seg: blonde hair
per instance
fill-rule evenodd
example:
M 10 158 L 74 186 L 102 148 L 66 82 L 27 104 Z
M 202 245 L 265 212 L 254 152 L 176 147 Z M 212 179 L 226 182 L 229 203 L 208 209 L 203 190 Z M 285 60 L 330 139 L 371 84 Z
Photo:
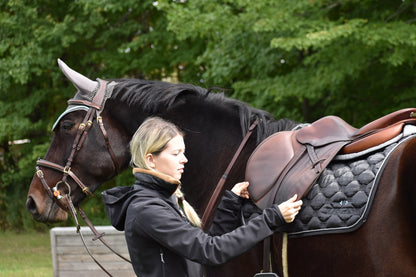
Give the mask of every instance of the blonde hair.
M 147 154 L 159 155 L 166 147 L 168 142 L 173 138 L 178 135 L 183 137 L 183 133 L 177 126 L 170 122 L 158 117 L 151 117 L 144 121 L 134 134 L 130 143 L 131 159 L 131 166 L 149 170 L 151 169 L 147 164 L 145 158 Z M 179 187 L 175 192 L 177 199 L 181 201 L 186 216 L 192 224 L 198 227 L 202 226 L 201 220 L 192 206 L 185 200 L 182 192 Z

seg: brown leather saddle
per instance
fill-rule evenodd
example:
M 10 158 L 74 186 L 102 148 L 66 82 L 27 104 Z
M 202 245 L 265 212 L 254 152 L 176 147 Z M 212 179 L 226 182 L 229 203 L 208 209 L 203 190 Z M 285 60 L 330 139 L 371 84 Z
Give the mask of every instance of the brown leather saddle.
M 265 139 L 254 151 L 247 162 L 246 171 L 246 180 L 250 182 L 249 190 L 251 198 L 258 207 L 262 209 L 269 207 L 274 203 L 279 204 L 296 194 L 300 200 L 309 190 L 326 167 L 338 153 L 346 154 L 359 152 L 380 144 L 393 138 L 400 134 L 405 124 L 416 124 L 416 108 L 409 108 L 394 112 L 378 119 L 358 129 L 351 126 L 339 117 L 333 116 L 324 117 L 299 130 L 278 132 Z

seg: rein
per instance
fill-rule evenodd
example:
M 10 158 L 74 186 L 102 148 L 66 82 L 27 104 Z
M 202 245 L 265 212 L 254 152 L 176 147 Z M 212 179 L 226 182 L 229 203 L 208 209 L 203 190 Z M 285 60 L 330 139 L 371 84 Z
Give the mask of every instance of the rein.
M 213 213 L 215 208 L 218 204 L 219 200 L 219 196 L 222 192 L 224 187 L 225 182 L 228 177 L 228 175 L 234 165 L 242 150 L 258 123 L 256 119 L 249 128 L 248 131 L 239 146 L 228 166 L 218 183 L 205 209 L 202 219 L 203 225 L 205 230 L 207 230 L 212 220 Z
M 203 227 L 206 232 L 211 223 L 215 207 L 218 205 L 219 200 L 219 196 L 223 190 L 225 182 L 227 178 L 229 173 L 234 165 L 236 161 L 258 123 L 256 119 L 249 128 L 249 129 L 239 146 L 228 166 L 218 183 L 209 201 L 202 217 Z M 262 273 L 255 274 L 258 276 L 278 276 L 273 273 L 269 273 L 271 268 L 271 260 L 270 249 L 271 237 L 267 237 L 264 241 L 263 250 L 263 268 Z M 285 263 L 284 269 L 287 270 L 287 251 L 285 247 L 282 250 L 282 255 L 285 259 Z M 287 247 L 287 234 L 284 234 L 285 242 Z M 285 271 L 285 276 L 289 276 L 288 275 Z
M 76 154 L 81 148 L 86 138 L 88 132 L 93 124 L 93 118 L 96 116 L 98 124 L 104 137 L 107 147 L 117 173 L 119 170 L 119 166 L 112 149 L 101 116 L 100 117 L 104 97 L 106 89 L 107 81 L 98 79 L 99 85 L 99 89 L 91 102 L 82 100 L 69 100 L 68 104 L 82 105 L 87 106 L 88 110 L 82 122 L 78 127 L 77 134 L 73 143 L 71 152 L 64 166 L 43 159 L 39 159 L 36 164 L 36 175 L 40 180 L 44 188 L 52 200 L 61 208 L 70 212 L 77 226 L 77 232 L 80 236 L 83 243 L 88 253 L 101 269 L 110 276 L 112 276 L 95 258 L 89 249 L 80 230 L 80 225 L 77 218 L 77 212 L 71 199 L 71 188 L 67 181 L 68 176 L 77 184 L 86 195 L 92 195 L 89 189 L 71 170 L 71 166 Z M 125 258 L 110 247 L 103 238 L 104 234 L 98 232 L 81 208 L 77 207 L 80 214 L 95 236 L 93 241 L 98 239 L 109 249 L 115 254 L 124 260 L 131 263 L 129 259 Z M 63 173 L 62 179 L 56 183 L 54 187 L 48 185 L 41 167 L 52 169 Z

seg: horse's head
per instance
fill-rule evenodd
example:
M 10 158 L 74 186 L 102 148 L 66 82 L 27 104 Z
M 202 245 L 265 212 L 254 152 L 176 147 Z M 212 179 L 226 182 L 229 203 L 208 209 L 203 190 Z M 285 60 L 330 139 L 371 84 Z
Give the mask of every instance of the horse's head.
M 105 101 L 111 96 L 112 90 L 116 83 L 99 80 L 93 81 L 69 68 L 62 61 L 57 60 L 62 71 L 78 90 L 74 97 L 68 101 L 69 105 L 65 112 L 61 114 L 53 127 L 54 136 L 44 159 L 38 160 L 35 174 L 30 185 L 26 205 L 35 220 L 42 222 L 52 222 L 63 221 L 67 219 L 67 209 L 70 202 L 76 205 L 87 195 L 92 192 L 102 183 L 116 175 L 118 171 L 128 163 L 129 155 L 126 147 L 120 147 L 127 145 L 130 136 L 119 129 L 115 120 L 108 116 L 109 112 L 104 110 Z

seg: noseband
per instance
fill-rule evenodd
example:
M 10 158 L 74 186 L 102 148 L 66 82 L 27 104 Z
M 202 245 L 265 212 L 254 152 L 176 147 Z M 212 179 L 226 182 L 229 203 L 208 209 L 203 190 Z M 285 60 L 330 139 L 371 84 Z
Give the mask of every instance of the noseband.
M 116 172 L 118 172 L 119 167 L 113 151 L 109 142 L 108 136 L 102 120 L 101 114 L 103 101 L 106 89 L 107 81 L 98 79 L 99 83 L 99 89 L 92 101 L 80 100 L 69 100 L 67 104 L 78 105 L 82 105 L 88 107 L 88 110 L 81 124 L 79 125 L 75 139 L 72 145 L 72 149 L 65 166 L 60 165 L 53 162 L 42 159 L 38 159 L 36 166 L 36 174 L 40 180 L 44 188 L 48 194 L 59 206 L 65 210 L 70 210 L 72 205 L 71 194 L 71 188 L 67 181 L 68 176 L 78 185 L 84 194 L 88 195 L 92 194 L 89 189 L 75 174 L 71 169 L 72 164 L 77 152 L 80 150 L 86 138 L 88 132 L 93 124 L 93 119 L 96 115 L 98 125 L 99 125 L 105 140 L 108 150 L 113 162 Z M 41 167 L 49 168 L 63 173 L 62 179 L 59 181 L 52 187 L 48 185 Z M 66 197 L 66 205 L 60 201 Z

